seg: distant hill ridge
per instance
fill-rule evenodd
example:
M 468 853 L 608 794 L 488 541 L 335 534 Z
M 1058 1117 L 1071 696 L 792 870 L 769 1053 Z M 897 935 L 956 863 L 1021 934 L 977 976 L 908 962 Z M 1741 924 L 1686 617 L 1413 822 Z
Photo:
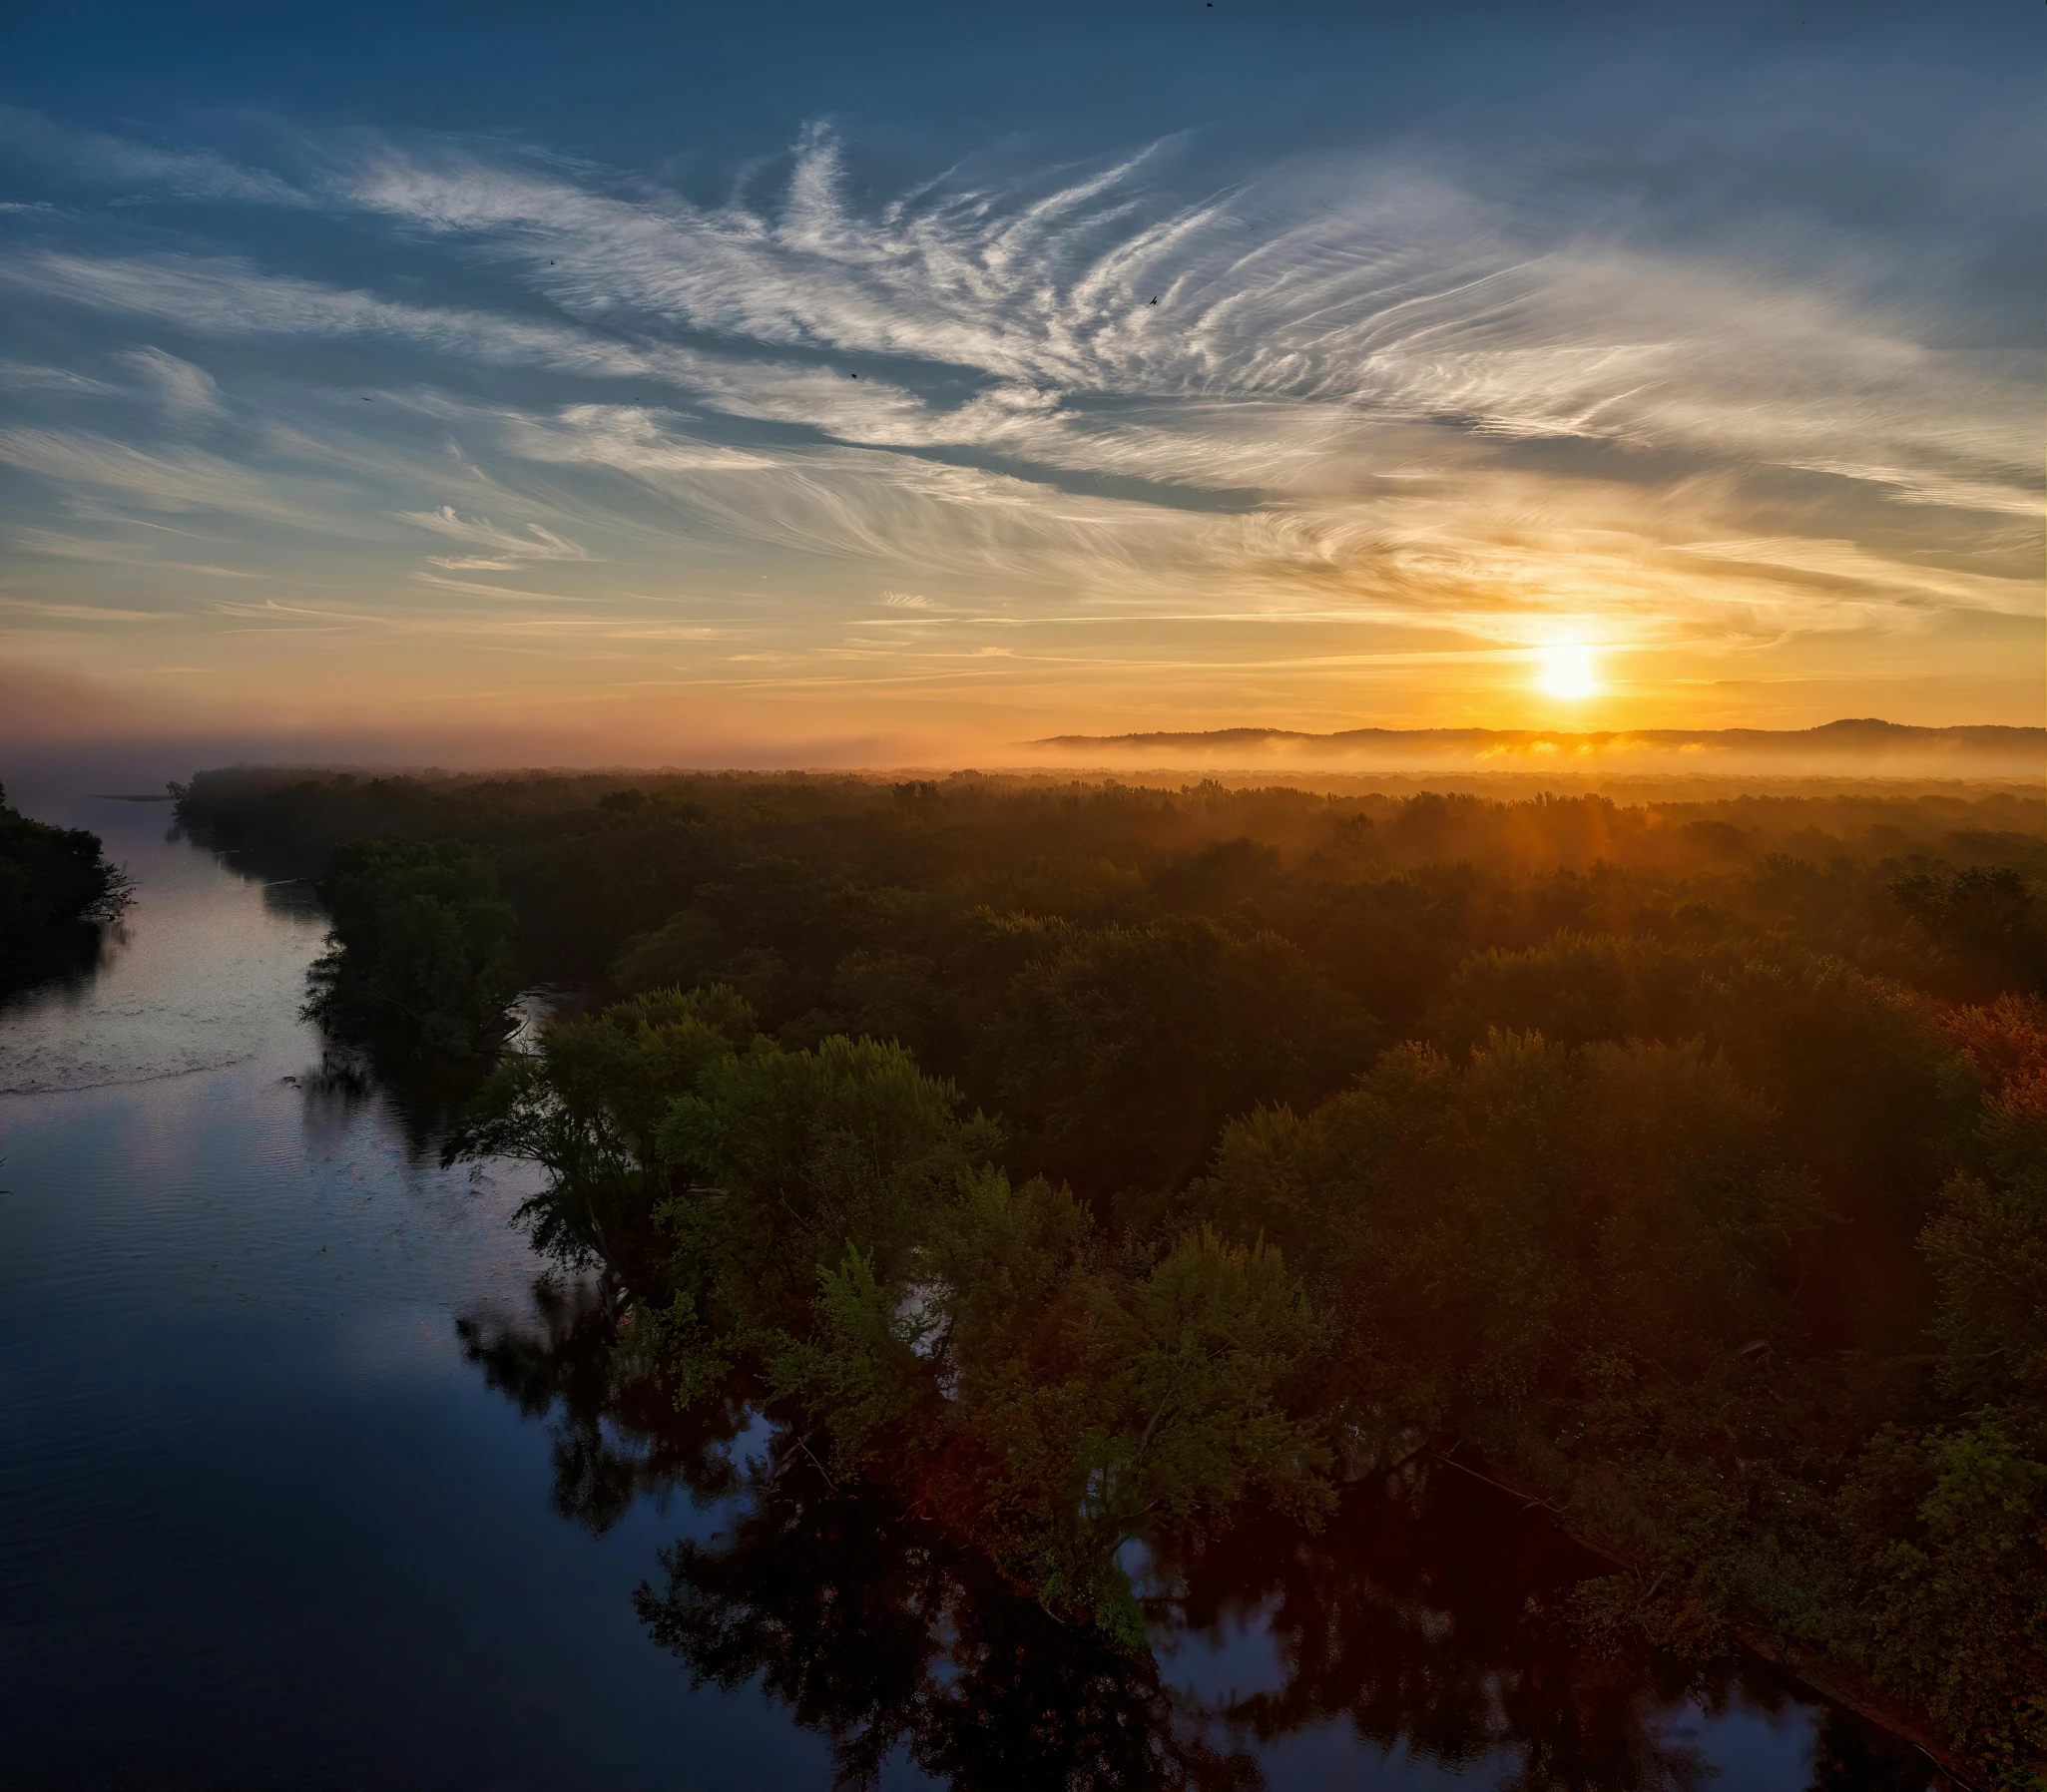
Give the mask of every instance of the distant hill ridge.
M 2001 725 L 1918 726 L 1871 718 L 1846 718 L 1804 729 L 1625 729 L 1578 732 L 1552 729 L 1431 728 L 1401 729 L 1366 727 L 1321 734 L 1280 728 L 1244 727 L 1199 731 L 1055 736 L 1028 742 L 1035 747 L 1065 749 L 1237 750 L 1278 747 L 1312 753 L 1351 754 L 1368 750 L 1403 755 L 1446 749 L 1466 753 L 1627 748 L 1829 755 L 1888 755 L 1903 751 L 2010 757 L 2029 755 L 2047 764 L 2047 727 Z

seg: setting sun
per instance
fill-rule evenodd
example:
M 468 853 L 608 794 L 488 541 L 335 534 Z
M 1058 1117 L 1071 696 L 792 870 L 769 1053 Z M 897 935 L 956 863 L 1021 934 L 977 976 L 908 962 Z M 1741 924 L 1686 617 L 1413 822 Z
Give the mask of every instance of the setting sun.
M 1592 650 L 1584 647 L 1560 646 L 1542 650 L 1539 657 L 1541 672 L 1536 687 L 1549 696 L 1567 699 L 1580 699 L 1597 694 L 1603 687 L 1596 672 Z

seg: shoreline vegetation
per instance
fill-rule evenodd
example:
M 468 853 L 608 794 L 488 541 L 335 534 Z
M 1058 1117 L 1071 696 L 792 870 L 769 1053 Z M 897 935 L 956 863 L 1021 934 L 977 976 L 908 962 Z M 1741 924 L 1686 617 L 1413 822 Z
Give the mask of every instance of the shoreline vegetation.
M 1195 1551 L 1251 1511 L 1327 1524 L 1338 1490 L 1426 1448 L 1522 1492 L 1619 1565 L 1572 1595 L 1583 1634 L 1706 1660 L 1747 1639 L 1816 1683 L 1867 1689 L 1976 1784 L 2039 1788 L 2047 1744 L 2047 814 L 2036 789 L 1748 795 L 1640 802 L 1003 778 L 676 774 L 386 778 L 207 771 L 176 791 L 182 821 L 218 846 L 321 877 L 334 940 L 314 976 L 313 1011 L 377 1049 L 477 1061 L 481 1089 L 444 1137 L 448 1157 L 514 1154 L 550 1172 L 526 1215 L 541 1250 L 602 1274 L 619 1372 L 656 1383 L 684 1413 L 765 1411 L 828 1486 L 882 1488 L 1064 1622 L 1142 1645 L 1125 1546 Z M 603 1005 L 490 1065 L 506 1000 L 538 980 L 590 984 Z
M 87 829 L 69 829 L 29 819 L 7 803 L 4 787 L 0 787 L 0 996 L 83 969 L 92 963 L 101 946 L 101 924 L 117 922 L 132 900 L 132 886 L 121 870 L 107 861 L 100 837 Z

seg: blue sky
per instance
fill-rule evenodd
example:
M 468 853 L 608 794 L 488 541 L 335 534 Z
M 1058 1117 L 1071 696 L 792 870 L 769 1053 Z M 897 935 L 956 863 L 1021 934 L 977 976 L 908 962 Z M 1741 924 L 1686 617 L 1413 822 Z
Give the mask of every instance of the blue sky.
M 137 734 L 419 755 L 840 761 L 978 757 L 1037 732 L 1228 725 L 1803 725 L 1854 712 L 1918 721 L 2042 720 L 2038 7 L 1294 7 L 1176 3 L 1101 7 L 17 7 L 0 30 L 0 739 Z M 1571 696 L 1541 670 L 1564 651 L 1598 674 Z

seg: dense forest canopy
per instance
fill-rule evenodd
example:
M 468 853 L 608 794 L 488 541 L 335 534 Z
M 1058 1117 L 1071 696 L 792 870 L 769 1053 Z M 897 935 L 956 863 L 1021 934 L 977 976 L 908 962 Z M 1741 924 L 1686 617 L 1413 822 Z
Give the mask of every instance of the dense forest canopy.
M 1255 1508 L 1313 1530 L 1342 1482 L 1451 1446 L 1549 1505 L 1624 1566 L 1573 1595 L 1583 1629 L 1710 1656 L 1741 1636 L 1871 1685 L 1986 1780 L 2037 1786 L 2047 1728 L 2047 822 L 2038 790 L 1737 796 L 1661 804 L 956 777 L 934 780 L 690 775 L 432 779 L 206 773 L 180 794 L 183 819 L 218 842 L 321 874 L 335 932 L 315 1004 L 388 1049 L 488 1054 L 521 981 L 584 981 L 604 1000 L 492 1069 L 446 1148 L 531 1157 L 551 1173 L 530 1214 L 543 1247 L 604 1270 L 619 1361 L 687 1412 L 765 1407 L 830 1484 L 880 1487 L 1052 1612 L 1137 1642 L 1124 1547 L 1188 1548 Z

